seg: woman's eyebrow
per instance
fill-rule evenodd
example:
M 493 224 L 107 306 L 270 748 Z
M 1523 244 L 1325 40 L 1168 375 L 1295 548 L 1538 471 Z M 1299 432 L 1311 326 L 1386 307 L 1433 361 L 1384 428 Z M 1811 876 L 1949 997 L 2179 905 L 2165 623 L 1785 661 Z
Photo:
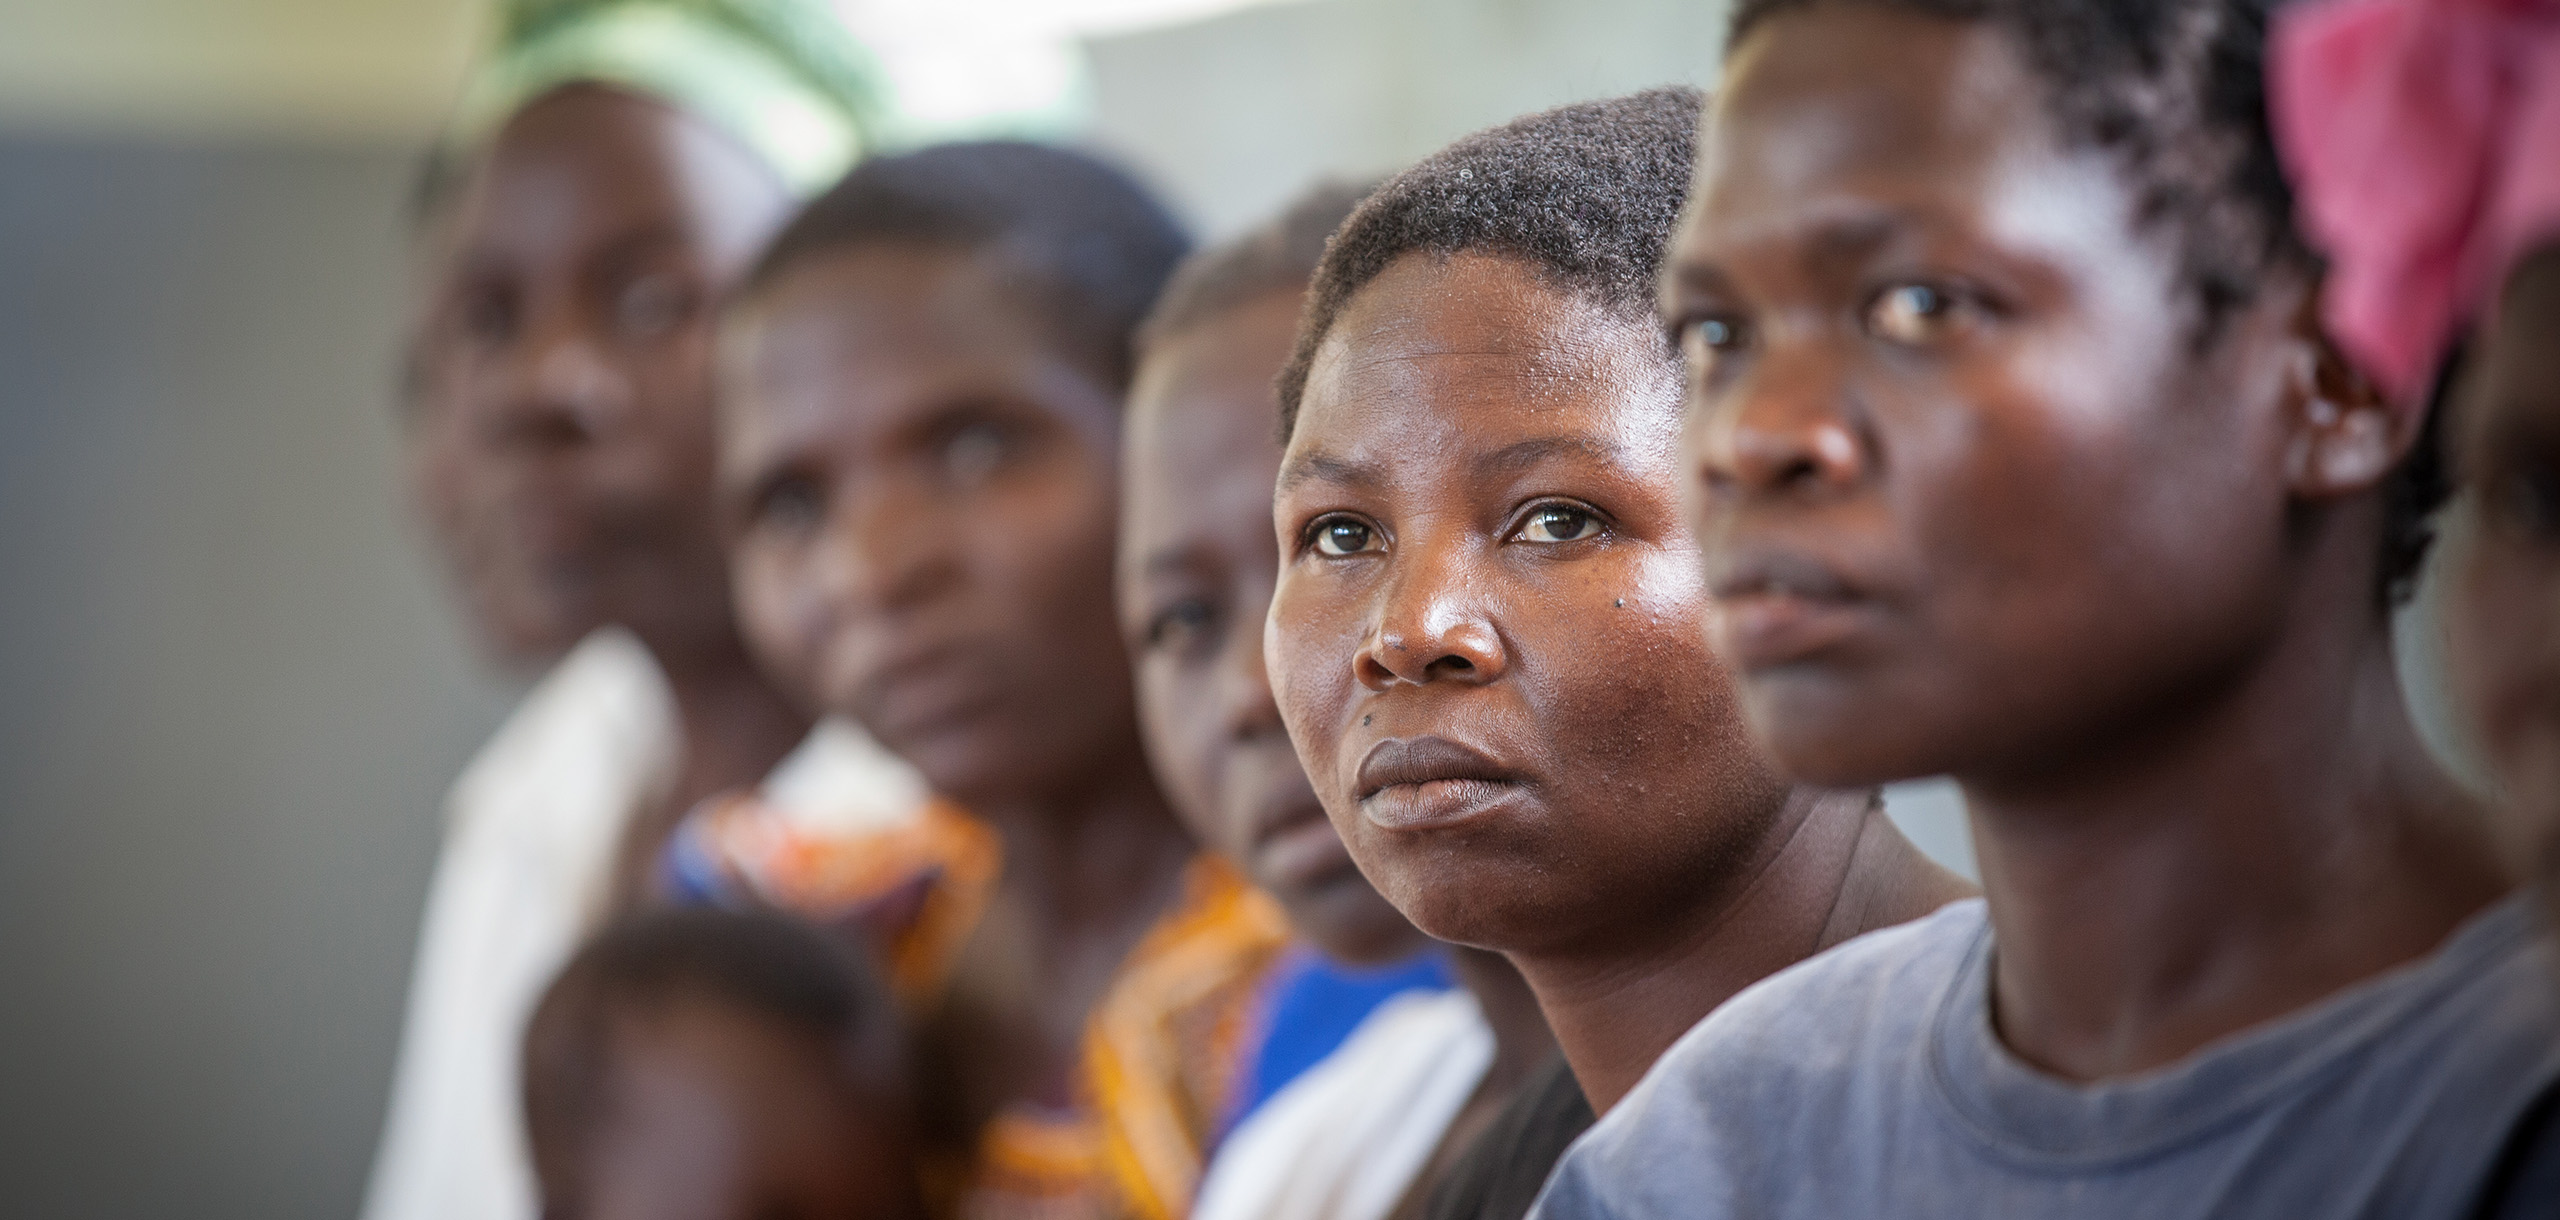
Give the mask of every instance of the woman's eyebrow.
M 1736 244 L 1746 248 L 1777 243 L 1793 248 L 1797 267 L 1816 276 L 1835 277 L 1864 264 L 1892 243 L 1932 224 L 1938 217 L 1926 204 L 1858 198 L 1810 206 L 1783 217 L 1751 225 L 1737 237 L 1729 231 L 1722 247 L 1712 247 L 1686 234 L 1674 245 L 1661 277 L 1661 292 L 1666 299 L 1681 291 L 1710 292 L 1730 290 L 1725 270 Z
M 1730 284 L 1722 268 L 1704 255 L 1675 247 L 1673 255 L 1666 263 L 1658 282 L 1656 300 L 1657 311 L 1667 317 L 1679 311 L 1682 296 L 1729 293 Z
M 1216 566 L 1208 548 L 1195 538 L 1184 538 L 1154 549 L 1148 553 L 1140 569 L 1142 575 L 1150 579 L 1177 576 L 1186 576 Z
M 606 276 L 625 274 L 635 267 L 671 253 L 681 255 L 689 249 L 691 243 L 683 228 L 673 221 L 644 226 L 616 235 L 595 249 L 588 260 L 590 266 Z
M 1828 218 L 1810 227 L 1804 236 L 1803 266 L 1812 274 L 1827 278 L 1850 276 L 1908 231 L 1921 225 L 1921 218 L 1899 209 Z
M 1525 439 L 1471 459 L 1469 464 L 1478 472 L 1491 475 L 1516 475 L 1558 457 L 1574 457 L 1602 464 L 1615 464 L 1621 459 L 1621 447 L 1580 433 Z
M 1375 465 L 1334 456 L 1319 450 L 1288 459 L 1277 480 L 1276 493 L 1284 494 L 1303 483 L 1318 480 L 1360 488 L 1376 487 L 1382 480 Z

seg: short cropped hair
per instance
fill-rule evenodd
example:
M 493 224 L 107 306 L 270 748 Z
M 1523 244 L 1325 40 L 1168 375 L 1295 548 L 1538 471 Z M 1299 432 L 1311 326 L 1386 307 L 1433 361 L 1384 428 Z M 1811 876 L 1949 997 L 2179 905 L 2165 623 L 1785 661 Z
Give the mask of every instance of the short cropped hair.
M 1334 233 L 1377 185 L 1326 181 L 1308 189 L 1276 217 L 1241 236 L 1193 254 L 1177 268 L 1140 329 L 1138 346 L 1142 351 L 1269 293 L 1304 290 L 1313 278 Z
M 906 245 L 994 255 L 1019 274 L 1031 296 L 1031 317 L 1057 338 L 1066 352 L 1114 390 L 1125 390 L 1131 373 L 1133 333 L 1190 242 L 1167 209 L 1129 174 L 1089 154 L 1026 142 L 1005 140 L 947 144 L 864 161 L 795 216 L 772 241 L 737 291 L 740 299 L 751 298 L 811 259 L 867 245 Z
M 2315 276 L 2321 264 L 2294 224 L 2294 205 L 2268 120 L 2263 75 L 2269 17 L 2286 0 L 1740 0 L 1734 13 L 1727 52 L 1771 17 L 1824 4 L 1858 4 L 1992 27 L 2008 35 L 2048 96 L 2049 111 L 2066 146 L 2098 150 L 2116 159 L 2135 195 L 2137 226 L 2167 226 L 2178 251 L 2178 284 L 2193 299 L 2198 346 L 2210 345 L 2228 316 L 2253 301 L 2267 275 L 2282 269 Z M 2384 488 L 2388 510 L 2380 575 L 2384 604 L 2406 600 L 2432 537 L 2428 518 L 2451 494 L 2433 426 Z
M 537 1137 L 580 1130 L 603 1111 L 615 1066 L 615 1025 L 623 1019 L 692 1002 L 719 1005 L 798 1030 L 841 1049 L 850 1080 L 893 1096 L 903 1085 L 903 1042 L 896 1003 L 878 971 L 840 938 L 784 914 L 691 907 L 646 912 L 610 925 L 586 944 L 551 982 L 526 1027 L 523 1061 L 523 1094 L 529 1130 Z
M 1656 278 L 1679 217 L 1690 177 L 1704 95 L 1690 88 L 1664 88 L 1545 111 L 1465 137 L 1388 180 L 1342 225 L 1317 272 L 1294 351 L 1279 380 L 1282 435 L 1292 432 L 1314 355 L 1355 293 L 1405 254 L 1482 252 L 1518 260 L 1558 287 L 1653 330 Z M 1664 359 L 1677 360 L 1665 342 Z

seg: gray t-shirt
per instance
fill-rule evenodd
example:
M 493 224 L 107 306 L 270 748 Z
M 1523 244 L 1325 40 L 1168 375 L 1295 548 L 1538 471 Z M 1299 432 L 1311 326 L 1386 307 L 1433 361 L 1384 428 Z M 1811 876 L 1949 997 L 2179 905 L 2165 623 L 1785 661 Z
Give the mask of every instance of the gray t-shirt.
M 2089 1087 L 2064 1082 L 2024 1064 L 1998 1043 L 1989 1020 L 1990 928 L 1982 901 L 1962 901 L 1914 923 L 1864 936 L 1770 978 L 1734 998 L 1680 1040 L 1627 1098 L 1567 1153 L 1532 1214 L 1539 1220 L 1744 1217 L 1767 1218 L 2195 1217 L 2454 1218 L 2471 1206 L 2508 1132 L 2542 1087 L 2560 1076 L 2560 988 L 2552 984 L 2557 949 L 2520 896 L 2475 916 L 2432 955 L 2151 1073 Z

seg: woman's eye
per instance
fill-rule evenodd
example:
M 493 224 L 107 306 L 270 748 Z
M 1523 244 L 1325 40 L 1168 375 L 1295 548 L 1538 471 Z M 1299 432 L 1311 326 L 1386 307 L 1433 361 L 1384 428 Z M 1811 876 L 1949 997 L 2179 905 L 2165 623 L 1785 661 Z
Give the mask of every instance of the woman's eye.
M 1601 524 L 1597 515 L 1589 510 L 1569 505 L 1556 504 L 1540 506 L 1531 512 L 1518 531 L 1518 536 L 1527 541 L 1539 543 L 1561 543 L 1577 541 L 1593 537 L 1600 532 Z
M 1320 553 L 1329 556 L 1348 556 L 1381 549 L 1376 531 L 1370 526 L 1355 519 L 1343 517 L 1331 517 L 1318 521 L 1311 531 L 1313 548 Z
M 759 526 L 793 534 L 803 534 L 812 531 L 823 521 L 826 511 L 826 491 L 816 479 L 796 477 L 778 481 L 765 489 L 755 502 L 754 521 Z
M 1739 325 L 1727 319 L 1711 317 L 1694 321 L 1686 330 L 1687 343 L 1709 352 L 1723 351 L 1739 344 L 1741 336 Z
M 1680 326 L 1677 337 L 1682 357 L 1692 374 L 1702 374 L 1712 369 L 1715 364 L 1742 346 L 1745 340 L 1744 330 L 1739 322 L 1727 318 L 1710 316 L 1692 320 Z
M 1875 297 L 1867 311 L 1866 325 L 1869 332 L 1892 343 L 1913 346 L 1927 345 L 1942 340 L 1961 319 L 1968 306 L 1957 294 L 1923 283 L 1905 283 L 1889 287 Z
M 475 345 L 490 347 L 500 346 L 512 340 L 518 328 L 520 310 L 515 294 L 501 289 L 485 288 L 464 293 L 456 311 L 462 334 Z
M 1163 608 L 1150 620 L 1147 636 L 1149 647 L 1162 650 L 1178 649 L 1207 630 L 1215 616 L 1209 604 L 1204 600 L 1192 598 L 1176 602 Z
M 625 336 L 641 339 L 661 338 L 675 331 L 692 316 L 695 296 L 677 275 L 669 273 L 654 273 L 633 278 L 617 293 L 614 302 L 615 327 Z
M 943 442 L 941 455 L 944 475 L 952 484 L 962 487 L 977 487 L 993 476 L 1009 455 L 1009 439 L 1003 429 L 991 423 L 972 423 L 954 430 Z

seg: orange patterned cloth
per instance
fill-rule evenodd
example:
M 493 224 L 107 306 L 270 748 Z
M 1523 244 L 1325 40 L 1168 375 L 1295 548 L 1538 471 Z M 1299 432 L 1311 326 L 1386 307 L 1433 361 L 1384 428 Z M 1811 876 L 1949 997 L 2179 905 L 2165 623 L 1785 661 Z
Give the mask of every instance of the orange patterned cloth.
M 1189 1213 L 1220 1117 L 1245 1067 L 1242 1048 L 1255 991 L 1290 936 L 1277 903 L 1248 885 L 1229 865 L 1204 853 L 1188 867 L 1180 899 L 1131 952 L 1087 1022 L 1079 1078 L 1082 1108 L 1064 1113 L 1019 1105 L 997 1116 L 980 1138 L 978 1162 L 960 1206 L 961 1220 L 1180 1220 Z
M 751 792 L 715 799 L 688 817 L 672 846 L 693 873 L 711 873 L 714 885 L 821 921 L 866 917 L 883 905 L 900 907 L 877 920 L 881 958 L 895 992 L 910 1006 L 921 1006 L 939 992 L 961 948 L 983 914 L 1002 866 L 1002 841 L 994 830 L 949 802 L 935 797 L 911 814 L 889 823 L 853 831 L 811 826 L 786 815 Z
M 975 1161 L 957 1176 L 961 1220 L 1182 1220 L 1189 1212 L 1218 1125 L 1247 1066 L 1243 1047 L 1257 990 L 1290 938 L 1280 908 L 1222 861 L 1205 853 L 1188 864 L 1179 897 L 1124 960 L 1086 1024 L 1074 1109 L 1017 1104 L 994 1117 L 978 1138 Z M 874 926 L 894 988 L 911 1009 L 929 1008 L 989 905 L 1002 863 L 1002 840 L 994 830 L 947 801 L 933 798 L 912 814 L 854 824 L 811 823 L 753 792 L 715 799 L 688 816 L 670 847 L 670 873 L 682 891 L 712 900 L 741 895 L 822 920 L 859 919 Z

